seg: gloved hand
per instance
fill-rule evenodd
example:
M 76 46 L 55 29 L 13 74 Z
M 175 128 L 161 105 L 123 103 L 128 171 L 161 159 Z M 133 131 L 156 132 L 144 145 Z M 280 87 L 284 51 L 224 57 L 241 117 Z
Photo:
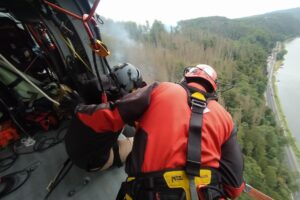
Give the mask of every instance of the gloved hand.
M 83 101 L 79 94 L 75 91 L 73 91 L 65 94 L 60 102 L 60 104 L 59 108 L 64 112 L 67 114 L 73 114 L 76 107 L 78 105 L 82 103 L 83 103 Z
M 65 143 L 66 151 L 73 163 L 80 168 L 84 169 L 88 171 L 96 171 L 102 168 L 108 160 L 110 155 L 111 149 L 118 146 L 117 141 L 120 133 L 118 132 L 114 133 L 110 132 L 97 132 L 84 123 L 76 114 L 71 121 L 64 139 Z M 78 111 L 83 107 L 89 107 L 89 105 L 78 106 Z
M 130 126 L 126 124 L 123 129 L 122 133 L 125 137 L 129 138 L 130 137 L 134 137 L 136 132 L 136 130 L 134 126 Z

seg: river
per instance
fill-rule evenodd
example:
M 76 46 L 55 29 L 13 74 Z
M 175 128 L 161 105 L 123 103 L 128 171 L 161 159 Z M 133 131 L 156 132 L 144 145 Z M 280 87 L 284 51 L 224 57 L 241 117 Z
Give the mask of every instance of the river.
M 299 119 L 300 107 L 300 38 L 296 39 L 291 41 L 285 44 L 285 49 L 289 52 L 284 56 L 284 60 L 283 64 L 277 72 L 276 77 L 277 86 L 278 90 L 278 93 L 283 111 L 285 115 L 289 128 L 296 140 L 300 147 L 300 123 Z

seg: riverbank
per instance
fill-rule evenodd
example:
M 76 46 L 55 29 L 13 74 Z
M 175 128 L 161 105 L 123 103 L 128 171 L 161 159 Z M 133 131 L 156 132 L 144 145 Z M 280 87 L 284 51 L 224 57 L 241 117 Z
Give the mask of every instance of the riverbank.
M 290 129 L 289 128 L 288 123 L 283 110 L 282 107 L 278 93 L 278 87 L 276 83 L 276 74 L 278 70 L 282 65 L 284 61 L 285 60 L 278 60 L 275 58 L 274 58 L 276 62 L 275 63 L 273 72 L 272 77 L 272 84 L 274 95 L 276 105 L 278 114 L 279 115 L 280 125 L 289 141 L 289 143 L 292 148 L 293 152 L 297 159 L 297 162 L 300 163 L 300 150 L 299 146 Z M 277 50 L 278 52 L 285 48 L 283 44 L 280 44 Z
M 267 69 L 268 73 L 268 84 L 266 92 L 266 96 L 267 104 L 272 110 L 274 114 L 275 119 L 279 127 L 281 127 L 283 135 L 291 142 L 283 148 L 285 156 L 285 158 L 282 162 L 286 163 L 290 171 L 300 174 L 300 170 L 299 157 L 296 152 L 299 152 L 297 146 L 296 141 L 293 137 L 293 135 L 289 128 L 286 118 L 281 105 L 281 101 L 280 101 L 276 79 L 276 74 L 283 63 L 283 60 L 277 60 L 277 54 L 284 47 L 282 43 L 277 43 L 276 48 L 273 49 L 271 56 L 269 56 L 268 61 Z M 300 200 L 300 191 L 295 191 L 291 193 L 291 200 Z M 295 178 L 293 181 L 296 186 L 299 182 L 298 175 L 295 174 Z

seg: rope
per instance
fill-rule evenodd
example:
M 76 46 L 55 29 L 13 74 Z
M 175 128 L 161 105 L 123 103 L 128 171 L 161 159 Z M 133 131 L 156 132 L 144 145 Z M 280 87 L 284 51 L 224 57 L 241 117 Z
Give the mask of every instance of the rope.
M 92 72 L 91 68 L 89 66 L 76 51 L 74 48 L 74 47 L 71 43 L 70 39 L 68 38 L 69 39 L 65 39 L 62 35 L 62 38 L 63 40 L 73 53 L 84 65 L 90 72 Z

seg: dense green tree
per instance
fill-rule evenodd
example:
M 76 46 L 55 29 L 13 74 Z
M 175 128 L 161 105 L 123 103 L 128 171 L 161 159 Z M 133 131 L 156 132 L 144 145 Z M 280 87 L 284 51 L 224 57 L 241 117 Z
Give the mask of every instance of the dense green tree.
M 284 55 L 287 54 L 287 50 L 283 49 L 281 51 L 277 53 L 277 60 L 283 60 L 284 59 Z

